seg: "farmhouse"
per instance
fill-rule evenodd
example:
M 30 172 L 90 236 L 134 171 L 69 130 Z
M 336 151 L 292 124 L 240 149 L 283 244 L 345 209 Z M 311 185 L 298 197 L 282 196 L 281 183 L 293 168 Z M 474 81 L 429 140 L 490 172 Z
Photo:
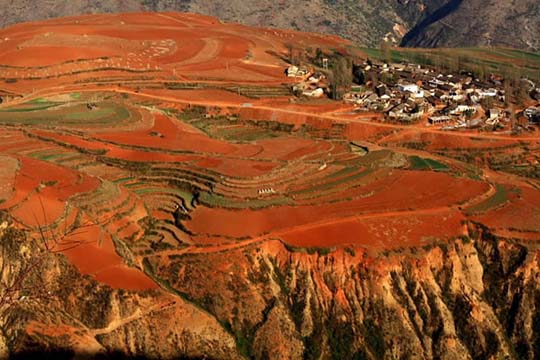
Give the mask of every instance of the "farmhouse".
M 492 108 L 487 111 L 488 119 L 488 120 L 495 121 L 493 120 L 498 120 L 501 115 L 501 113 L 500 109 L 496 108 Z
M 433 117 L 429 117 L 428 122 L 433 125 L 437 125 L 449 123 L 451 121 L 451 117 L 447 116 L 431 116 Z
M 317 88 L 313 90 L 304 90 L 302 94 L 309 97 L 314 97 L 318 98 L 323 96 L 324 94 L 324 90 L 321 88 Z
M 468 112 L 471 113 L 471 114 L 476 112 L 476 108 L 472 106 L 466 105 L 458 105 L 451 109 L 450 108 L 449 114 L 452 115 L 462 115 Z
M 293 65 L 292 65 L 286 70 L 288 78 L 289 77 L 294 77 L 298 76 L 298 72 L 299 68 L 297 66 Z
M 399 90 L 403 92 L 417 93 L 419 90 L 419 89 L 418 85 L 414 84 L 399 84 L 398 87 Z
M 524 114 L 528 119 L 529 121 L 533 123 L 540 124 L 540 107 L 530 107 L 526 109 L 525 108 Z

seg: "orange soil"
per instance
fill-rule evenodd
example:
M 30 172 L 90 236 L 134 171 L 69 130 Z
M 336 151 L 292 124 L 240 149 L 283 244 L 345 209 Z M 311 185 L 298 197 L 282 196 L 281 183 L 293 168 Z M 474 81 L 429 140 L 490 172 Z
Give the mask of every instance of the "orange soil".
M 293 104 L 287 99 L 253 99 L 222 90 L 158 90 L 144 87 L 147 81 L 198 81 L 215 87 L 247 84 L 265 86 L 280 86 L 293 82 L 283 72 L 287 65 L 278 57 L 286 54 L 286 42 L 298 47 L 343 49 L 347 42 L 331 36 L 222 24 L 212 17 L 176 13 L 158 14 L 93 15 L 17 25 L 0 31 L 0 65 L 17 65 L 2 68 L 3 76 L 17 78 L 17 82 L 2 84 L 3 89 L 21 94 L 34 93 L 24 100 L 32 100 L 42 96 L 79 91 L 122 92 L 134 101 L 159 101 L 181 109 L 189 104 L 217 107 L 224 113 L 240 112 L 241 119 L 275 121 L 327 131 L 338 121 L 343 126 L 345 139 L 395 144 L 412 141 L 427 142 L 429 151 L 447 148 L 490 148 L 507 146 L 528 138 L 491 138 L 462 133 L 442 134 L 431 128 L 401 126 L 371 122 L 382 118 L 380 113 L 353 113 L 351 106 L 332 102 Z M 488 184 L 441 173 L 398 170 L 374 171 L 354 185 L 344 183 L 334 191 L 320 194 L 314 205 L 277 206 L 255 211 L 197 207 L 185 226 L 197 234 L 192 239 L 196 245 L 213 244 L 216 251 L 243 245 L 233 237 L 256 237 L 249 242 L 278 236 L 293 246 L 332 246 L 348 244 L 379 248 L 420 245 L 435 239 L 446 239 L 464 233 L 460 205 L 488 191 Z M 159 162 L 204 168 L 231 178 L 230 192 L 255 194 L 257 185 L 299 189 L 321 180 L 326 172 L 312 173 L 326 159 L 347 159 L 346 142 L 338 143 L 295 137 L 268 139 L 246 143 L 232 143 L 212 138 L 189 125 L 163 115 L 142 110 L 143 121 L 120 128 L 86 129 L 79 135 L 59 134 L 50 130 L 27 129 L 37 135 L 86 150 L 103 150 L 106 157 L 135 161 Z M 13 171 L 6 171 L 8 181 L 12 177 L 15 190 L 0 207 L 9 210 L 19 220 L 29 226 L 52 223 L 66 214 L 66 223 L 73 223 L 76 211 L 66 212 L 66 202 L 73 195 L 94 190 L 100 183 L 93 175 L 107 177 L 103 170 L 70 169 L 26 157 L 27 153 L 49 147 L 40 140 L 27 138 L 18 131 L 0 131 L 0 151 L 20 161 L 20 167 L 13 180 Z M 110 233 L 128 239 L 141 229 L 136 222 L 148 214 L 143 199 L 122 186 L 122 193 L 114 202 L 128 202 L 129 214 L 100 227 L 95 225 L 62 240 L 61 249 L 80 271 L 114 287 L 133 289 L 155 288 L 155 284 L 140 271 L 126 266 L 117 254 Z M 504 206 L 473 218 L 509 234 L 526 231 L 524 238 L 535 238 L 540 220 L 540 192 L 523 186 L 521 197 L 517 196 Z M 107 219 L 110 214 L 104 209 L 93 221 Z M 299 197 L 297 203 L 312 204 L 313 200 Z M 188 251 L 205 252 L 208 248 L 195 246 Z M 329 161 L 327 171 L 341 168 Z M 163 151 L 144 151 L 135 147 L 155 148 Z M 505 176 L 493 173 L 490 178 Z M 97 61 L 97 57 L 114 57 Z M 41 206 L 47 209 L 45 218 Z M 152 211 L 162 217 L 165 213 Z
M 522 187 L 518 190 L 522 193 L 518 196 L 514 194 L 509 196 L 510 200 L 507 204 L 489 211 L 484 214 L 478 216 L 474 216 L 473 219 L 487 225 L 492 228 L 499 229 L 512 229 L 518 231 L 537 233 L 540 237 L 540 190 L 533 189 L 528 187 Z
M 175 125 L 175 121 L 162 114 L 154 114 L 154 127 L 138 131 L 99 134 L 95 137 L 117 143 L 141 146 L 150 148 L 193 151 L 198 152 L 226 154 L 234 152 L 237 147 L 226 142 L 212 139 L 205 135 L 192 132 L 187 133 Z M 152 132 L 160 133 L 163 137 L 151 136 Z
M 70 169 L 33 159 L 23 157 L 19 158 L 21 166 L 15 180 L 16 191 L 14 195 L 0 206 L 3 210 L 16 206 L 12 213 L 25 224 L 29 226 L 47 225 L 55 221 L 64 211 L 66 202 L 71 196 L 93 190 L 99 185 L 99 181 L 94 178 L 80 174 Z M 53 184 L 43 186 L 47 183 Z
M 107 51 L 102 48 L 80 47 L 76 48 L 72 47 L 50 46 L 36 46 L 34 47 L 24 47 L 14 51 L 5 52 L 0 54 L 0 64 L 22 67 L 46 66 L 61 63 L 72 60 L 79 59 L 91 59 L 106 56 L 111 56 L 120 55 L 119 52 L 111 50 Z
M 387 184 L 372 196 L 344 202 L 321 205 L 305 206 L 285 206 L 262 209 L 257 211 L 251 210 L 242 210 L 238 211 L 215 208 L 198 207 L 192 214 L 192 220 L 187 223 L 187 228 L 196 233 L 204 233 L 236 237 L 255 236 L 270 232 L 311 223 L 348 216 L 369 213 L 385 213 L 395 211 L 407 211 L 413 203 L 415 209 L 427 209 L 443 207 L 464 202 L 479 195 L 488 190 L 487 184 L 467 179 L 455 179 L 448 175 L 440 173 L 429 173 L 414 171 L 395 171 L 394 176 L 388 176 L 381 181 Z M 370 192 L 367 188 L 362 192 Z
M 90 191 L 96 188 L 100 184 L 97 179 L 83 175 L 72 170 L 41 161 L 23 157 L 19 159 L 22 166 L 15 179 L 16 189 L 15 195 L 6 202 L 0 205 L 2 209 L 16 207 L 10 211 L 14 217 L 29 227 L 44 226 L 52 223 L 62 216 L 66 209 L 67 200 L 73 195 Z M 62 239 L 53 250 L 63 252 L 82 273 L 92 275 L 100 281 L 114 287 L 119 287 L 127 289 L 140 289 L 155 288 L 157 285 L 138 270 L 129 268 L 124 264 L 122 259 L 115 251 L 110 235 L 102 234 L 99 226 L 89 226 L 80 229 Z M 39 185 L 46 182 L 56 182 L 43 188 Z
M 447 240 L 463 234 L 464 230 L 462 222 L 465 218 L 459 211 L 445 210 L 428 213 L 374 217 L 365 219 L 361 218 L 346 219 L 342 221 L 338 220 L 334 223 L 311 227 L 307 226 L 306 229 L 294 229 L 283 234 L 282 239 L 293 246 L 306 247 L 328 247 L 342 245 L 359 245 L 363 247 L 382 249 L 413 246 L 438 240 Z
M 107 284 L 112 287 L 119 288 L 137 290 L 157 288 L 156 284 L 138 269 L 130 268 L 124 263 L 122 258 L 117 254 L 110 235 L 102 232 L 99 226 L 93 225 L 81 229 L 66 238 L 57 246 L 61 249 L 67 249 L 62 251 L 74 265 L 78 268 L 81 273 L 91 275 L 99 281 Z
M 0 38 L 9 40 L 0 43 L 0 64 L 22 66 L 46 66 L 57 65 L 74 60 L 82 60 L 76 64 L 61 65 L 73 71 L 88 69 L 88 64 L 97 57 L 110 57 L 113 64 L 119 63 L 141 70 L 163 72 L 173 77 L 210 78 L 235 81 L 240 80 L 258 82 L 290 82 L 283 72 L 286 64 L 276 56 L 269 55 L 263 48 L 272 49 L 280 54 L 285 52 L 285 42 L 300 46 L 308 43 L 313 47 L 323 47 L 342 48 L 347 42 L 336 37 L 308 34 L 291 31 L 280 31 L 261 28 L 251 28 L 236 24 L 223 24 L 212 18 L 205 18 L 191 14 L 164 14 L 136 13 L 115 15 L 93 15 L 16 25 L 0 31 Z M 62 84 L 61 77 L 45 80 L 34 80 L 32 84 L 35 89 L 37 83 Z M 28 68 L 21 71 L 31 77 L 39 70 Z M 135 75 L 126 73 L 120 76 L 128 78 Z M 170 40 L 170 43 L 157 43 L 161 40 Z M 21 83 L 14 88 L 22 89 Z

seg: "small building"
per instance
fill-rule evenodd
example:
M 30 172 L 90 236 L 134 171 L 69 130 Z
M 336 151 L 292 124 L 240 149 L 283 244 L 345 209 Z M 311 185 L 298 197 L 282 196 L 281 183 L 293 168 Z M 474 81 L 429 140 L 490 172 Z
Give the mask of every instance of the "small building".
M 306 96 L 311 97 L 319 98 L 323 96 L 324 94 L 324 90 L 321 88 L 317 88 L 313 90 L 304 90 L 302 94 Z
M 388 93 L 388 89 L 385 84 L 380 84 L 375 88 L 375 92 L 376 92 L 378 96 L 381 96 Z
M 294 65 L 292 65 L 288 68 L 287 69 L 287 76 L 289 77 L 293 77 L 297 76 L 298 71 L 298 67 Z
M 477 93 L 480 98 L 495 97 L 497 96 L 497 90 L 493 89 L 490 89 L 486 90 L 479 90 Z
M 428 122 L 433 125 L 447 124 L 448 123 L 452 120 L 451 117 L 442 115 L 444 116 L 435 116 L 429 117 Z
M 419 86 L 415 84 L 399 84 L 398 87 L 399 90 L 403 92 L 418 93 L 419 91 Z
M 500 109 L 494 108 L 492 108 L 488 110 L 486 114 L 488 116 L 488 120 L 492 121 L 497 120 L 498 120 L 501 114 L 501 113 Z
M 324 74 L 320 73 L 315 73 L 309 77 L 308 82 L 313 83 L 317 83 L 325 79 L 326 78 Z
M 476 112 L 476 108 L 472 106 L 466 105 L 457 105 L 457 106 L 449 111 L 449 114 L 452 115 L 460 115 L 464 114 L 468 112 L 472 114 Z
M 531 123 L 533 123 L 540 124 L 540 107 L 530 107 L 526 109 L 525 109 L 523 113 Z

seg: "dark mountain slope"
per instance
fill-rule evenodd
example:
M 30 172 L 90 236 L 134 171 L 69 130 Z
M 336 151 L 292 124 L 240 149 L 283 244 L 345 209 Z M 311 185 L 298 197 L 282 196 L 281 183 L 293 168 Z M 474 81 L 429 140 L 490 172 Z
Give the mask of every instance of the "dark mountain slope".
M 470 0 L 466 1 L 452 0 L 449 7 L 445 7 L 429 16 L 415 27 L 403 38 L 402 45 L 416 47 L 452 47 L 483 46 L 505 46 L 540 51 L 540 7 L 537 1 L 533 0 L 506 1 L 494 0 Z

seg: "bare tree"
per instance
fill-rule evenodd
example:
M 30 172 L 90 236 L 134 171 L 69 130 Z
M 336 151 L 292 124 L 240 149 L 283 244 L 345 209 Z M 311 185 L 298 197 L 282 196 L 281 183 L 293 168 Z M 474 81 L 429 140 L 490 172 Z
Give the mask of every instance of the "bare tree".
M 47 258 L 52 254 L 67 251 L 83 244 L 84 240 L 76 237 L 87 232 L 89 227 L 101 225 L 90 221 L 82 222 L 77 219 L 74 223 L 69 225 L 65 221 L 63 226 L 43 225 L 34 213 L 34 220 L 38 226 L 32 227 L 23 223 L 6 213 L 0 213 L 0 320 L 4 319 L 7 313 L 17 304 L 29 298 L 44 300 L 50 297 L 52 293 L 45 280 L 43 271 L 47 264 Z M 46 224 L 47 217 L 44 205 L 40 199 L 41 210 Z

